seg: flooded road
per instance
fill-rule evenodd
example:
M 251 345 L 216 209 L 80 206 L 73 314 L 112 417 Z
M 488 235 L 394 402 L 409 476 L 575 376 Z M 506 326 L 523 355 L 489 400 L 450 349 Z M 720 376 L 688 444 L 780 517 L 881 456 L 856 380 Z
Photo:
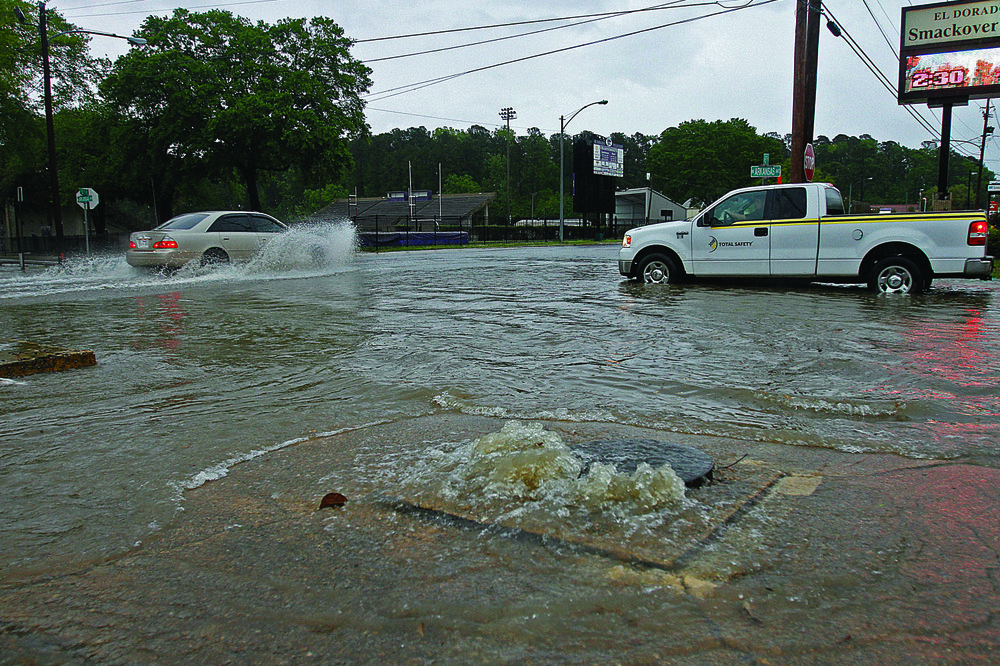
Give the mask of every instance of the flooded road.
M 99 557 L 131 546 L 170 521 L 183 504 L 183 491 L 225 474 L 232 466 L 309 437 L 419 416 L 453 412 L 543 423 L 588 422 L 648 427 L 665 432 L 928 458 L 944 458 L 994 465 L 1000 433 L 1000 284 L 971 281 L 939 281 L 927 295 L 889 299 L 848 287 L 745 288 L 715 285 L 655 287 L 624 282 L 615 274 L 615 247 L 477 249 L 352 256 L 349 231 L 330 230 L 331 263 L 320 271 L 289 268 L 278 261 L 165 277 L 132 269 L 118 257 L 73 262 L 57 269 L 0 273 L 1 337 L 94 350 L 99 366 L 81 371 L 36 375 L 0 385 L 1 558 L 10 569 L 54 558 Z
M 861 454 L 894 454 L 911 461 L 938 459 L 995 467 L 1000 431 L 1000 283 L 940 280 L 925 296 L 877 297 L 857 287 L 693 285 L 646 286 L 620 280 L 614 246 L 472 249 L 355 255 L 349 230 L 327 229 L 331 261 L 319 270 L 283 260 L 280 246 L 263 262 L 205 272 L 185 269 L 167 277 L 133 269 L 117 256 L 74 261 L 60 268 L 0 272 L 0 338 L 95 350 L 97 367 L 0 381 L 0 574 L 9 579 L 115 558 L 151 540 L 181 519 L 190 493 L 240 469 L 256 475 L 284 451 L 416 422 L 453 417 L 496 420 L 493 435 L 443 437 L 439 432 L 330 454 L 358 492 L 390 488 L 399 495 L 449 503 L 501 523 L 526 519 L 569 529 L 600 513 L 612 523 L 583 525 L 594 532 L 617 526 L 607 542 L 667 529 L 683 511 L 698 513 L 697 503 L 672 474 L 584 466 L 571 447 L 575 428 L 598 435 L 643 429 L 680 441 L 714 440 L 797 447 L 805 458 L 815 449 Z M 439 525 L 420 538 L 446 549 L 446 559 L 473 557 L 484 577 L 507 575 L 502 554 L 482 555 L 483 543 L 464 532 L 453 539 Z M 559 564 L 542 557 L 516 575 L 538 581 Z M 529 548 L 515 542 L 494 548 Z

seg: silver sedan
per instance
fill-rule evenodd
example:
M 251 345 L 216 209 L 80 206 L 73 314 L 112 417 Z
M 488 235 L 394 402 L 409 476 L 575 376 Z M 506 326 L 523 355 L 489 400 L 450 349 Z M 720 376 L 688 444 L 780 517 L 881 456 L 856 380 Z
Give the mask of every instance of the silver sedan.
M 261 213 L 240 211 L 213 211 L 189 213 L 174 217 L 150 231 L 134 232 L 130 236 L 126 259 L 129 265 L 143 267 L 178 267 L 196 259 L 203 265 L 248 261 L 265 243 L 276 235 L 288 231 L 288 227 L 274 218 Z

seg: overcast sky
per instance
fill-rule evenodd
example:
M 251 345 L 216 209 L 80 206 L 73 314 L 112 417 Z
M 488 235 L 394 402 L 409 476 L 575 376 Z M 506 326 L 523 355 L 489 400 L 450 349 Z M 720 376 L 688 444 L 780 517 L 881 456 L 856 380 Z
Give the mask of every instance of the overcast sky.
M 180 6 L 199 12 L 218 7 L 247 18 L 272 23 L 286 17 L 330 16 L 355 41 L 352 53 L 374 70 L 366 117 L 374 133 L 415 126 L 467 128 L 474 123 L 492 129 L 501 124 L 500 109 L 511 106 L 517 115 L 510 125 L 521 135 L 534 126 L 547 135 L 559 132 L 560 120 L 590 102 L 607 98 L 609 105 L 586 108 L 566 129 L 570 134 L 587 129 L 606 136 L 614 131 L 655 135 L 686 120 L 745 118 L 762 133 L 790 134 L 795 0 L 675 0 L 669 3 L 652 0 L 515 0 L 484 2 L 465 0 L 184 0 L 52 0 L 48 4 L 81 28 L 131 35 L 149 14 L 165 14 Z M 815 135 L 868 134 L 881 141 L 893 140 L 912 148 L 940 137 L 940 112 L 919 104 L 911 107 L 933 130 L 914 119 L 847 45 L 824 28 L 820 35 Z M 901 7 L 928 3 L 917 0 L 824 0 L 823 4 L 895 87 Z M 961 151 L 977 156 L 985 99 L 954 110 L 952 138 Z M 115 57 L 129 47 L 122 41 L 96 36 L 91 43 L 93 54 Z M 1000 151 L 992 140 L 987 145 L 987 167 L 1000 172 Z M 508 26 L 385 40 L 379 38 L 504 24 Z M 649 8 L 662 8 L 606 17 L 591 15 Z M 378 59 L 433 50 L 438 52 L 372 62 Z M 448 79 L 409 91 L 420 83 Z M 456 49 L 439 49 L 493 40 Z

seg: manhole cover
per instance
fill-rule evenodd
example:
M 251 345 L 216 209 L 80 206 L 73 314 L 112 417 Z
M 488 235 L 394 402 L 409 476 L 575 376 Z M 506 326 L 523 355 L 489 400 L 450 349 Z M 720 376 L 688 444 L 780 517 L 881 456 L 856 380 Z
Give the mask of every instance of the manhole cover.
M 710 480 L 714 466 L 712 458 L 704 452 L 691 446 L 662 442 L 650 439 L 603 439 L 574 444 L 571 448 L 585 460 L 584 475 L 594 462 L 614 465 L 619 472 L 632 474 L 639 464 L 644 462 L 655 468 L 669 464 L 685 484 L 690 487 L 697 487 Z

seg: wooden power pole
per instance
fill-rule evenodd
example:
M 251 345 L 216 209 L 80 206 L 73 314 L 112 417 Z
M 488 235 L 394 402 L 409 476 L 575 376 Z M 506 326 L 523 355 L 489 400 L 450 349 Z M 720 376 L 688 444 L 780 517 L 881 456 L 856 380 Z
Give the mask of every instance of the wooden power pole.
M 790 183 L 807 182 L 803 167 L 805 146 L 813 141 L 816 94 L 818 50 L 821 0 L 798 0 L 796 12 L 792 125 Z

